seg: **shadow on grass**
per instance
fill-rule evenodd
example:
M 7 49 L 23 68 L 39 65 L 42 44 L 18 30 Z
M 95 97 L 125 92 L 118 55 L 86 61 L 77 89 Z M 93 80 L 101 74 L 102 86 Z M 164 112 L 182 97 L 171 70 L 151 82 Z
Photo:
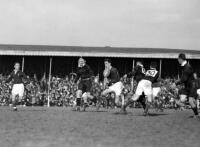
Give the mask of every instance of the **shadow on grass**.
M 127 115 L 131 116 L 129 115 L 136 116 L 145 116 L 141 113 L 139 114 L 135 114 L 134 112 L 128 112 L 124 114 L 125 113 L 117 112 L 112 113 L 115 115 Z M 167 115 L 169 114 L 163 113 L 151 113 L 146 117 L 151 117 L 162 116 Z
M 85 110 L 87 111 L 78 111 L 81 112 L 85 113 L 90 112 L 96 112 L 99 113 L 97 112 L 104 113 L 102 112 L 107 112 L 109 111 L 98 110 L 100 111 L 94 110 L 89 111 Z
M 45 109 L 23 109 L 17 108 L 19 109 L 15 112 L 40 112 L 38 111 L 43 112 L 48 111 Z
M 170 115 L 166 113 L 149 113 L 148 116 L 145 117 L 152 117 L 161 116 Z M 138 115 L 135 116 L 145 116 L 142 114 Z
M 123 113 L 119 112 L 115 112 L 112 114 L 117 115 L 132 115 L 134 113 L 129 112 Z

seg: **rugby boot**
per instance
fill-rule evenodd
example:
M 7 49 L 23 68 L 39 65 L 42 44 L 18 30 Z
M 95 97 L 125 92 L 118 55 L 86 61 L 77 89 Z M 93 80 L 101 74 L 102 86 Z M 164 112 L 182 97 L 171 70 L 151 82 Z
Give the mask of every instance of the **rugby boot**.
M 81 110 L 80 106 L 77 106 L 76 111 L 80 111 Z
M 143 115 L 145 116 L 149 116 L 149 112 L 144 111 Z
M 13 107 L 13 111 L 17 111 L 17 107 Z

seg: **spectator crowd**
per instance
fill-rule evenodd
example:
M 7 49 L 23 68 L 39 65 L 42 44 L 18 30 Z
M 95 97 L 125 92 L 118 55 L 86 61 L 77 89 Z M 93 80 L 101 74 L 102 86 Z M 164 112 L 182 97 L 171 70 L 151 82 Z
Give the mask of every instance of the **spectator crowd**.
M 33 78 L 28 77 L 27 81 L 24 81 L 25 89 L 24 98 L 20 105 L 27 106 L 42 106 L 47 105 L 47 99 L 49 94 L 50 106 L 64 106 L 66 107 L 73 106 L 75 102 L 76 93 L 77 89 L 77 83 L 75 83 L 75 75 L 76 74 L 72 73 L 64 78 L 55 77 L 51 77 L 50 84 L 48 78 L 44 75 L 39 81 L 35 74 Z M 181 87 L 172 88 L 171 86 L 176 80 L 171 78 L 167 78 L 165 79 L 161 79 L 160 82 L 161 91 L 156 99 L 156 104 L 162 104 L 162 107 L 169 108 L 176 108 L 175 101 L 178 97 L 178 91 Z M 12 87 L 12 82 L 6 83 L 7 76 L 0 75 L 0 105 L 5 106 L 9 105 L 11 100 L 10 95 Z M 100 97 L 101 93 L 106 87 L 99 79 L 97 75 L 93 80 L 93 85 L 91 91 L 91 93 L 95 99 L 89 102 L 90 105 L 96 105 L 96 100 Z M 123 96 L 124 95 L 126 99 L 127 94 L 132 94 L 136 88 L 137 84 L 132 78 L 128 78 L 126 75 L 121 78 L 121 80 L 124 84 Z M 108 108 L 109 107 L 114 108 L 114 104 L 113 104 L 115 96 L 114 94 L 109 94 L 106 99 L 106 103 L 102 102 L 102 106 L 103 105 Z M 135 103 L 134 107 L 139 107 L 139 103 Z

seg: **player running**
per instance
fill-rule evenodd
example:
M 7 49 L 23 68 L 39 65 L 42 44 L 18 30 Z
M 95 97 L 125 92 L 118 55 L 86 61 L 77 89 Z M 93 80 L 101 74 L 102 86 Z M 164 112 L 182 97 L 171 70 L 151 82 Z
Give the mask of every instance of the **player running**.
M 148 70 L 147 71 L 144 78 L 141 80 L 139 82 L 137 86 L 136 92 L 135 93 L 131 99 L 123 106 L 121 112 L 125 114 L 126 114 L 126 110 L 127 106 L 128 106 L 134 102 L 136 102 L 140 97 L 143 93 L 144 93 L 146 100 L 146 106 L 144 112 L 144 116 L 148 115 L 148 107 L 149 109 L 151 102 L 152 104 L 152 96 L 153 92 L 152 88 L 152 84 L 156 82 L 158 78 L 159 74 L 159 73 L 156 69 L 157 65 L 156 62 L 152 62 L 150 66 L 150 69 Z
M 131 73 L 128 74 L 128 77 L 133 77 L 134 79 L 137 83 L 137 84 L 143 79 L 145 75 L 145 71 L 142 61 L 138 61 L 137 60 L 136 65 L 134 69 Z M 143 109 L 146 109 L 145 95 L 143 93 L 138 100 L 138 103 L 139 101 L 142 105 Z
M 124 87 L 122 81 L 121 83 L 120 78 L 118 70 L 114 67 L 112 66 L 111 61 L 110 59 L 105 59 L 104 61 L 105 69 L 103 75 L 104 73 L 104 78 L 107 78 L 108 80 L 108 85 L 109 87 L 102 92 L 102 96 L 104 97 L 111 93 L 115 93 L 115 105 L 117 106 L 121 106 L 120 100 L 120 96 Z M 124 102 L 124 100 L 122 100 L 122 105 Z
M 193 117 L 195 118 L 199 118 L 198 110 L 196 101 L 197 97 L 197 88 L 195 82 L 195 80 L 193 74 L 194 73 L 193 69 L 189 63 L 187 62 L 185 54 L 180 53 L 178 57 L 178 61 L 181 66 L 182 74 L 180 80 L 176 81 L 174 86 L 173 84 L 173 88 L 174 87 L 177 85 L 183 84 L 185 87 L 179 91 L 179 95 L 180 99 L 176 101 L 176 104 L 179 106 L 183 107 L 185 102 L 187 101 L 187 97 L 189 99 L 189 103 L 193 111 L 194 115 Z
M 16 62 L 14 65 L 14 69 L 12 73 L 11 73 L 6 81 L 6 83 L 10 82 L 12 80 L 13 85 L 12 90 L 12 101 L 13 111 L 17 111 L 17 109 L 16 105 L 17 103 L 16 98 L 18 95 L 19 101 L 20 102 L 21 102 L 24 94 L 24 86 L 23 79 L 27 79 L 27 76 L 21 71 L 20 70 L 20 63 Z
M 87 102 L 88 98 L 92 98 L 91 94 L 90 93 L 92 85 L 92 80 L 93 72 L 89 66 L 89 65 L 86 64 L 86 60 L 82 58 L 79 58 L 78 63 L 77 73 L 76 71 L 77 76 L 75 80 L 76 83 L 79 79 L 78 85 L 78 89 L 76 95 L 76 110 L 79 111 L 80 111 L 81 103 L 82 98 L 83 98 L 83 102 L 84 102 L 83 106 L 83 110 L 84 112 L 87 106 Z

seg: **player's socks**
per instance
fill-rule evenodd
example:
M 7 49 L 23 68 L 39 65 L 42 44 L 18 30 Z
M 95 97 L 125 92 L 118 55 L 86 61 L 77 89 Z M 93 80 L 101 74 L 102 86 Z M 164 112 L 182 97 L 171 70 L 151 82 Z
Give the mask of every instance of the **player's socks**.
M 76 101 L 77 109 L 75 110 L 80 111 L 81 102 L 81 98 L 76 98 Z
M 83 106 L 83 111 L 86 111 L 86 107 L 89 105 L 86 103 L 84 103 Z
M 149 112 L 148 112 L 150 105 L 150 103 L 148 101 L 146 104 L 146 107 L 144 111 L 144 116 L 147 116 Z
M 141 104 L 144 110 L 146 109 L 146 103 L 145 102 L 141 102 Z
M 81 106 L 81 98 L 76 98 L 76 100 L 77 106 Z
M 129 99 L 129 100 L 126 104 L 122 106 L 121 111 L 122 113 L 126 113 L 126 108 L 134 102 L 132 99 Z
M 12 100 L 12 104 L 13 108 L 16 107 L 16 100 Z
M 193 110 L 193 111 L 196 116 L 198 115 L 198 108 L 196 107 L 191 109 Z
M 127 107 L 135 102 L 133 99 L 130 99 L 125 105 L 125 107 Z
M 16 100 L 14 100 L 12 101 L 13 111 L 17 111 L 16 102 Z

